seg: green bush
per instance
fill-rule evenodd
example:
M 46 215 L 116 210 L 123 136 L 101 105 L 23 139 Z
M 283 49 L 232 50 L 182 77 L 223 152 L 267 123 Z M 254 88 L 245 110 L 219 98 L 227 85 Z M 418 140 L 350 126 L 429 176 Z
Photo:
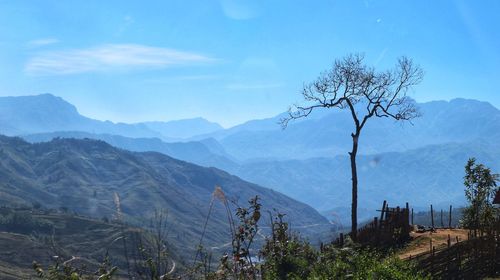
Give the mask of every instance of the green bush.
M 411 263 L 401 260 L 391 254 L 386 254 L 357 246 L 351 242 L 346 243 L 349 247 L 340 248 L 334 245 L 322 246 L 320 251 L 314 249 L 308 242 L 300 240 L 300 238 L 289 233 L 287 223 L 283 222 L 283 215 L 278 214 L 272 225 L 272 234 L 261 251 L 261 256 L 266 260 L 261 265 L 262 278 L 271 280 L 278 279 L 389 279 L 399 280 L 408 279 L 428 279 L 418 272 Z
M 475 158 L 470 158 L 465 167 L 465 174 L 464 178 L 465 192 L 466 197 L 469 204 L 464 208 L 463 215 L 461 222 L 462 226 L 473 231 L 474 235 L 477 236 L 478 231 L 491 234 L 495 231 L 496 223 L 500 214 L 500 212 L 492 203 L 494 197 L 499 188 L 497 184 L 499 180 L 500 176 L 491 172 L 491 170 L 482 164 L 477 164 Z
M 392 279 L 396 280 L 401 279 L 428 279 L 416 270 L 412 264 L 406 261 L 401 260 L 393 255 L 386 255 L 367 249 L 349 249 L 345 248 L 340 250 L 336 253 L 334 258 L 324 257 L 320 256 L 320 260 L 314 266 L 314 268 L 308 279 Z

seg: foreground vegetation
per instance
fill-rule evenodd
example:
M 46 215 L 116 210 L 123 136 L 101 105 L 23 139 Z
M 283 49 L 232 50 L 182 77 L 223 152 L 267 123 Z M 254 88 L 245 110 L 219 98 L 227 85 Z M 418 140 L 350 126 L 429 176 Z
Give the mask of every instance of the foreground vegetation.
M 400 260 L 394 254 L 361 247 L 347 240 L 342 247 L 332 244 L 325 245 L 318 249 L 291 232 L 283 214 L 277 213 L 271 216 L 271 232 L 260 249 L 255 249 L 253 245 L 260 229 L 259 224 L 261 213 L 259 199 L 255 197 L 249 201 L 249 207 L 237 207 L 236 214 L 237 219 L 232 222 L 231 230 L 234 234 L 230 253 L 223 255 L 216 265 L 211 262 L 211 254 L 200 245 L 195 262 L 191 265 L 172 267 L 172 261 L 176 257 L 170 254 L 170 247 L 164 240 L 165 220 L 161 213 L 154 219 L 155 223 L 150 231 L 142 233 L 153 239 L 142 238 L 151 242 L 142 242 L 138 249 L 144 257 L 139 260 L 133 260 L 133 251 L 132 236 L 127 236 L 128 243 L 116 242 L 114 250 L 102 251 L 101 263 L 82 262 L 78 258 L 69 255 L 53 256 L 51 265 L 46 260 L 42 263 L 34 262 L 32 274 L 41 279 L 51 280 L 126 279 L 255 279 L 427 279 L 424 275 L 418 272 L 412 263 Z M 45 229 L 52 225 L 61 224 L 60 218 L 71 219 L 68 214 L 34 215 L 25 212 L 8 211 L 4 208 L 5 217 L 20 216 L 29 223 L 31 230 L 38 228 Z M 89 228 L 99 227 L 115 237 L 121 232 L 119 224 L 110 224 L 97 220 L 94 225 L 89 221 Z M 3 227 L 12 225 L 12 219 L 3 219 Z M 128 251 L 119 250 L 121 246 L 128 246 Z

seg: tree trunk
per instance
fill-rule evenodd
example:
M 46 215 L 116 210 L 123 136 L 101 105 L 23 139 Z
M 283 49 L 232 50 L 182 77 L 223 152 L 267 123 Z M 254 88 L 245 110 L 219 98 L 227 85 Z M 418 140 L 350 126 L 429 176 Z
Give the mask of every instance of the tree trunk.
M 352 151 L 349 153 L 350 157 L 352 176 L 352 197 L 351 218 L 351 237 L 355 242 L 357 239 L 357 203 L 358 181 L 357 174 L 356 157 L 358 148 L 359 130 L 357 130 L 356 134 L 352 134 L 353 142 Z

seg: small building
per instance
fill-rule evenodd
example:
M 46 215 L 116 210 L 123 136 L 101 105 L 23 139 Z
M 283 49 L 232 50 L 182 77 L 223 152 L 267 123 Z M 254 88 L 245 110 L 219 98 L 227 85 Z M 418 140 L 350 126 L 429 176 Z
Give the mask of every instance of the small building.
M 493 204 L 500 205 L 500 190 L 497 190 L 497 191 L 494 198 L 493 203 Z

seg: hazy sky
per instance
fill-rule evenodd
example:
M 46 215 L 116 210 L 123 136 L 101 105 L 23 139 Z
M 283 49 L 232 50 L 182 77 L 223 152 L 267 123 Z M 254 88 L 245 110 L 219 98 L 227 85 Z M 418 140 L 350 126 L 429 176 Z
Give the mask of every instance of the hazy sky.
M 257 0 L 103 1 L 42 1 L 0 0 L 0 96 L 29 95 L 48 92 L 61 97 L 76 105 L 82 114 L 103 120 L 132 122 L 150 120 L 167 120 L 201 116 L 228 126 L 250 119 L 268 117 L 286 110 L 289 104 L 298 100 L 300 87 L 331 65 L 333 60 L 352 52 L 363 52 L 369 64 L 381 69 L 392 66 L 400 55 L 406 55 L 422 66 L 426 73 L 424 81 L 416 90 L 414 97 L 419 101 L 437 100 L 464 97 L 488 101 L 500 108 L 500 18 L 500 1 L 290 1 Z

